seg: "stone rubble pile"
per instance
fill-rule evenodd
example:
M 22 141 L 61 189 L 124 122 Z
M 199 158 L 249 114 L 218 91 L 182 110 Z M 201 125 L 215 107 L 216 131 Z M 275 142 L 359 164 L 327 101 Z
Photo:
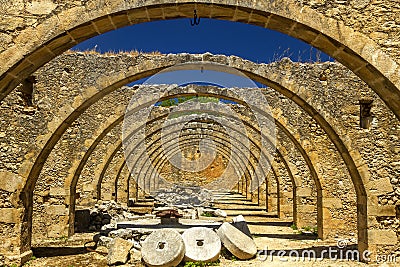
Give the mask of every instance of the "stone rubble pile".
M 213 217 L 226 218 L 228 214 L 224 211 L 220 209 L 210 208 L 197 207 L 187 208 L 178 208 L 175 206 L 163 206 L 165 207 L 160 207 L 154 208 L 153 213 L 154 214 L 161 212 L 165 210 L 169 210 L 173 209 L 177 211 L 181 216 L 179 216 L 180 218 L 187 219 L 193 219 L 191 220 L 207 217 Z
M 110 201 L 100 201 L 96 204 L 94 208 L 90 210 L 90 216 L 89 231 L 97 231 L 101 230 L 102 226 L 117 222 L 117 221 L 129 219 L 135 215 L 128 212 L 128 208 L 119 204 L 112 200 Z
M 164 188 L 157 191 L 153 195 L 156 201 L 156 206 L 165 206 L 188 207 L 200 207 L 198 206 L 207 207 L 212 207 L 213 195 L 209 190 L 199 187 L 186 187 L 175 185 L 169 188 Z
M 114 229 L 96 236 L 97 248 L 100 251 L 108 251 L 107 261 L 109 265 L 118 265 L 127 263 L 136 264 L 141 261 L 148 266 L 176 266 L 182 261 L 214 262 L 219 259 L 221 249 L 222 245 L 234 256 L 239 259 L 244 260 L 253 258 L 257 252 L 255 243 L 248 231 L 249 230 L 242 216 L 235 219 L 233 223 L 224 223 L 216 230 L 204 227 L 193 227 L 185 230 L 181 236 L 175 229 L 164 228 L 153 230 L 144 228 L 126 229 Z M 240 221 L 240 225 L 236 224 Z

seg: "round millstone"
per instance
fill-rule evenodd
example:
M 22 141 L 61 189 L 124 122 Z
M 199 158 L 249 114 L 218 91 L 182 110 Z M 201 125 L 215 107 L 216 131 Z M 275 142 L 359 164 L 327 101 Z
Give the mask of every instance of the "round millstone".
M 221 225 L 217 231 L 218 236 L 219 236 L 223 244 L 233 255 L 239 259 L 243 259 L 244 260 L 252 258 L 257 252 L 257 248 L 254 240 L 230 224 L 226 222 Z
M 202 262 L 212 262 L 218 260 L 221 249 L 221 242 L 219 237 L 212 229 L 204 227 L 194 227 L 192 228 L 186 229 L 182 235 L 183 240 L 185 244 L 186 251 L 185 256 L 185 261 Z
M 185 246 L 183 240 L 181 236 L 177 231 L 170 229 L 160 229 L 151 233 L 146 239 L 143 243 L 141 251 L 142 253 L 142 257 L 147 266 L 154 267 L 168 267 L 177 266 L 181 262 L 184 257 L 185 253 Z

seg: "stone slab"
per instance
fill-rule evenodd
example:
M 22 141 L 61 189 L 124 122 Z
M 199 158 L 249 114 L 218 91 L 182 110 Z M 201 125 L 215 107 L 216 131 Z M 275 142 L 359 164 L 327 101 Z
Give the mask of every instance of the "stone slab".
M 397 243 L 397 236 L 395 232 L 391 230 L 369 230 L 368 233 L 368 240 L 370 244 L 388 245 L 392 245 Z
M 133 246 L 133 243 L 118 237 L 115 237 L 111 242 L 109 246 L 108 256 L 107 257 L 107 261 L 108 265 L 124 264 L 128 261 L 128 257 Z

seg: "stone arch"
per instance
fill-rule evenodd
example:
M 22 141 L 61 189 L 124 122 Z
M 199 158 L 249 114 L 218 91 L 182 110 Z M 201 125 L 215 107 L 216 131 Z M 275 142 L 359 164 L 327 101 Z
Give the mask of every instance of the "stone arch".
M 89 150 L 91 150 L 90 148 Z M 104 134 L 103 133 L 103 135 L 104 135 Z M 82 163 L 82 162 L 81 161 L 81 163 Z
M 122 117 L 118 118 L 117 118 L 115 122 L 113 120 L 109 120 L 111 125 L 107 126 L 101 127 L 101 129 L 105 129 L 93 142 L 90 147 L 86 152 L 81 161 L 79 161 L 79 165 L 75 172 L 74 173 L 73 185 L 71 187 L 71 195 L 73 195 L 72 190 L 76 185 L 77 179 L 75 179 L 79 177 L 80 171 L 83 167 L 82 167 L 86 162 L 88 158 L 90 153 L 93 151 L 93 147 L 100 141 L 101 137 L 102 137 L 107 134 L 112 127 L 115 126 L 116 123 L 120 122 Z M 281 155 L 278 149 L 277 154 Z M 69 178 L 65 180 L 71 180 L 71 178 Z M 73 203 L 73 199 L 69 202 Z M 166 115 L 164 115 L 160 117 L 164 117 Z M 282 158 L 281 156 L 281 160 L 285 160 Z M 291 174 L 289 176 L 293 177 Z M 119 147 L 118 145 L 117 150 Z M 284 165 L 288 166 L 287 164 Z M 121 169 L 123 166 L 122 164 Z M 121 170 L 120 168 L 119 173 Z
M 272 88 L 277 90 L 298 104 L 312 116 L 325 130 L 340 152 L 342 157 L 345 161 L 353 178 L 354 178 L 358 185 L 362 184 L 362 183 L 354 163 L 346 147 L 337 135 L 332 127 L 315 109 L 308 105 L 306 101 L 297 96 L 292 92 L 277 82 L 268 82 L 271 81 L 261 76 L 253 74 L 255 80 L 261 81 Z M 95 98 L 99 97 L 99 98 L 109 90 L 112 90 L 109 86 L 108 89 L 103 90 L 97 94 Z M 121 81 L 117 83 L 119 84 L 125 83 L 131 81 L 130 78 L 122 79 L 129 81 L 123 82 L 118 78 L 116 79 Z M 362 193 L 362 186 L 355 186 Z M 75 110 L 75 111 L 72 115 L 76 115 L 79 111 Z M 102 81 L 108 84 L 107 80 Z M 290 87 L 293 88 L 293 84 L 290 84 Z M 236 62 L 236 64 L 244 64 L 242 63 Z M 123 76 L 124 78 L 126 74 L 124 72 Z M 91 101 L 95 101 L 93 98 L 91 98 Z M 248 75 L 253 73 L 247 72 Z M 121 76 L 117 75 L 117 77 L 122 78 Z M 233 63 L 229 62 L 229 66 Z M 274 74 L 270 74 L 270 76 L 274 76 Z M 247 71 L 241 70 L 245 73 Z M 249 66 L 252 70 L 252 66 Z M 277 79 L 276 77 L 273 78 Z M 69 118 L 73 119 L 72 117 Z M 232 64 L 235 65 L 235 63 Z M 284 81 L 281 82 L 284 83 Z M 58 129 L 61 130 L 61 128 Z
M 126 164 L 125 160 L 124 159 L 122 163 L 118 169 L 117 174 L 115 180 L 116 181 L 115 184 L 114 188 L 115 196 L 114 201 L 119 202 L 123 202 L 127 203 L 129 202 L 128 193 L 128 187 L 127 182 L 122 184 L 123 185 L 119 186 L 124 179 L 119 179 L 122 177 L 126 177 L 126 180 L 128 181 L 130 174 L 129 170 Z M 121 194 L 117 193 L 120 192 L 120 187 L 125 188 L 126 185 L 126 189 L 123 189 L 124 191 L 126 190 L 126 197 L 125 194 Z M 128 175 L 123 175 L 124 170 L 128 172 Z
M 161 159 L 164 161 L 162 162 L 160 163 L 163 164 L 164 164 L 166 159 L 166 158 Z M 158 169 L 162 167 L 162 165 L 160 165 L 160 166 L 155 169 Z M 219 149 L 217 150 L 221 153 L 223 152 Z M 142 166 L 144 165 L 140 164 L 138 164 Z M 278 210 L 279 212 L 279 208 L 278 206 Z M 152 175 L 149 176 L 152 177 Z M 123 167 L 122 165 L 121 168 Z M 148 169 L 147 170 L 148 172 Z
M 246 184 L 246 198 L 247 196 L 247 185 L 250 183 L 247 181 L 251 181 L 251 177 L 253 176 L 257 177 L 257 180 L 259 180 L 259 175 L 255 170 L 256 168 L 250 160 L 249 164 L 244 164 L 250 166 L 251 170 L 247 169 L 248 170 L 244 173 Z M 154 172 L 158 170 L 160 166 L 156 163 L 155 168 L 151 169 L 150 170 L 150 166 L 146 167 L 146 166 L 142 164 L 138 164 L 141 166 L 145 168 L 146 168 L 145 174 L 146 173 L 150 171 L 150 177 L 153 177 Z M 225 142 L 229 142 L 217 135 L 213 136 L 214 138 L 218 140 L 219 141 L 214 141 L 217 143 L 223 146 Z M 157 159 L 162 158 L 157 162 L 161 162 L 163 165 L 165 161 L 169 159 L 165 157 L 161 157 L 161 152 L 165 152 L 165 150 L 160 152 L 154 157 Z M 156 153 L 157 151 L 161 150 L 162 147 L 153 145 L 152 148 L 154 148 L 152 153 Z M 248 151 L 253 159 L 258 161 L 259 164 L 262 160 L 258 159 L 251 151 Z M 168 149 L 174 146 L 174 144 L 166 146 L 166 152 L 170 152 L 171 151 L 175 152 L 177 151 L 173 149 L 171 150 Z M 184 139 L 183 139 L 182 145 L 187 145 L 187 143 L 194 143 L 192 142 L 185 142 L 188 140 Z M 222 132 L 214 129 L 213 131 L 217 134 L 222 134 Z M 191 136 L 191 134 L 185 134 L 181 137 L 184 138 Z M 262 175 L 266 176 L 265 175 L 263 168 L 261 168 L 262 172 L 261 176 Z M 266 158 L 263 160 L 267 160 L 270 163 L 270 159 Z M 173 139 L 171 140 L 166 140 L 170 142 L 171 142 L 175 141 Z M 234 142 L 233 145 L 231 142 L 231 146 L 235 147 L 235 146 Z M 244 161 L 242 161 L 242 166 L 244 163 Z M 247 155 L 243 155 L 244 158 Z M 239 141 L 237 140 L 233 139 L 235 140 L 233 141 Z M 253 173 L 253 175 L 250 174 Z
M 131 79 L 135 79 L 130 76 L 127 78 L 125 74 L 118 77 L 121 79 L 117 79 L 115 85 L 113 82 L 106 80 L 102 81 L 107 85 L 113 85 L 108 87 L 100 92 L 96 93 L 96 88 L 92 91 L 87 92 L 88 96 L 94 96 L 85 102 L 82 98 L 78 98 L 75 106 L 79 106 L 79 102 L 84 103 L 83 107 L 77 108 L 73 112 L 67 108 L 66 108 L 61 111 L 70 115 L 66 121 L 58 127 L 54 127 L 58 129 L 56 130 L 54 135 L 50 137 L 46 143 L 46 147 L 47 149 L 53 145 L 57 140 L 57 135 L 61 134 L 67 127 L 69 122 L 73 121 L 76 116 L 85 109 L 85 105 L 89 105 L 98 99 L 102 97 L 102 93 L 108 91 L 114 90 L 116 85 L 119 85 L 125 83 Z M 277 83 L 275 86 L 271 86 L 273 89 L 278 87 L 280 92 L 284 92 L 288 95 L 290 95 L 292 100 L 297 103 L 301 103 L 303 108 L 306 109 L 309 114 L 313 114 L 313 118 L 317 118 L 316 120 L 320 122 L 324 122 L 323 128 L 332 130 L 327 134 L 332 138 L 336 137 L 335 136 L 334 130 L 328 122 L 303 100 L 288 89 L 282 86 Z M 39 166 L 46 157 L 45 156 L 47 152 L 46 148 L 36 162 Z M 341 144 L 345 149 L 346 147 L 340 139 L 334 139 L 332 140 L 338 144 Z M 352 161 L 350 154 L 346 154 L 344 157 L 347 161 L 347 162 Z M 265 77 L 265 83 L 268 83 L 272 84 L 272 82 Z M 50 136 L 45 136 L 42 140 L 44 141 Z M 351 170 L 353 173 L 357 172 L 356 168 Z M 135 78 L 139 77 L 141 74 L 144 75 L 143 72 L 138 75 Z M 260 81 L 262 76 L 258 76 Z M 151 71 L 151 67 L 150 70 L 146 74 Z M 37 169 L 33 173 L 39 170 Z M 365 203 L 361 203 L 362 205 Z
M 296 187 L 296 184 L 298 184 L 301 182 L 295 182 L 293 176 L 294 175 L 289 174 L 289 178 L 291 179 L 291 183 L 293 184 L 293 187 Z M 275 152 L 277 152 L 280 157 L 281 155 L 279 149 Z M 145 166 L 143 164 L 137 163 L 137 165 L 141 166 Z M 142 158 L 139 154 L 138 156 L 138 160 Z M 282 156 L 281 160 L 285 161 Z M 280 127 L 282 127 L 282 124 L 279 124 Z M 230 129 L 233 131 L 235 131 L 235 129 Z M 308 163 L 311 161 L 305 161 Z M 312 168 L 312 166 L 309 166 L 309 168 Z M 139 171 L 140 174 L 143 171 Z M 295 197 L 293 197 L 293 198 L 295 202 Z M 293 205 L 296 205 L 296 203 L 293 203 Z M 298 142 L 295 144 L 299 145 Z M 321 228 L 322 228 L 322 223 L 321 226 L 320 224 Z M 287 164 L 284 166 L 288 166 Z M 290 172 L 289 168 L 288 171 L 289 172 Z M 293 193 L 295 192 L 293 189 Z M 245 123 L 246 125 L 248 124 L 246 123 Z M 285 132 L 288 133 L 288 131 Z M 290 135 L 292 134 L 290 133 L 289 133 Z M 308 156 L 306 155 L 305 155 L 306 157 Z M 315 182 L 318 183 L 318 181 Z M 293 139 L 292 137 L 291 140 Z M 316 180 L 318 179 L 317 177 Z M 304 157 L 304 154 L 303 155 Z
M 329 18 L 314 10 L 293 0 L 286 0 L 277 4 L 273 2 L 260 2 L 250 3 L 227 0 L 217 3 L 211 3 L 205 0 L 194 3 L 186 0 L 173 1 L 163 1 L 163 3 L 143 3 L 139 1 L 129 1 L 115 0 L 104 2 L 91 2 L 90 4 L 64 8 L 50 16 L 35 27 L 28 27 L 20 32 L 15 44 L 0 55 L 0 60 L 5 63 L 1 71 L 0 82 L 1 99 L 34 71 L 56 56 L 84 40 L 102 33 L 125 26 L 154 20 L 192 17 L 192 12 L 195 7 L 203 17 L 221 19 L 242 22 L 280 31 L 310 44 L 335 58 L 350 69 L 369 85 L 385 102 L 396 115 L 400 119 L 399 65 L 383 52 L 380 46 L 363 34 L 347 26 L 341 21 Z
M 155 146 L 157 141 L 160 141 L 160 138 L 158 138 L 154 141 L 153 139 L 153 144 L 152 142 L 150 146 L 152 149 L 149 151 L 151 151 L 155 152 L 156 150 L 153 151 L 153 148 L 154 148 L 158 149 L 159 147 L 160 146 Z M 161 129 L 156 127 L 156 128 L 151 134 L 151 135 L 155 135 L 160 133 Z M 254 146 L 258 148 L 259 147 L 257 143 L 254 141 L 253 141 L 251 137 L 249 138 L 251 142 Z M 253 152 L 251 152 L 254 158 L 257 158 L 257 156 L 255 156 L 254 157 Z M 233 131 L 237 132 L 236 129 L 230 129 Z M 246 125 L 250 125 L 249 123 L 245 123 Z M 196 111 L 196 109 L 193 109 L 193 111 Z M 139 164 L 137 165 L 141 166 L 143 165 Z M 229 128 L 229 126 L 225 126 L 228 128 Z M 141 157 L 139 156 L 138 158 L 140 159 Z M 195 120 L 193 121 L 197 121 L 199 120 Z M 216 132 L 218 132 L 217 129 Z M 138 172 L 141 173 L 141 171 Z
M 101 184 L 101 175 L 100 178 L 98 182 L 96 182 L 97 184 L 97 188 L 98 186 L 98 189 Z M 115 149 L 118 150 L 121 146 L 121 144 L 120 144 L 116 146 Z M 157 117 L 159 118 L 163 118 L 166 116 L 164 115 L 159 116 L 161 117 Z M 115 151 L 111 153 L 111 157 L 115 154 L 112 154 L 116 152 Z M 107 166 L 107 162 L 111 161 L 111 159 L 108 159 L 106 163 Z M 136 133 L 134 132 L 136 131 L 132 132 L 132 134 Z M 104 170 L 104 168 L 102 172 L 103 174 Z M 143 126 L 139 126 L 139 128 L 141 127 Z M 173 97 L 172 95 L 171 97 Z M 109 157 L 108 155 L 107 157 Z
M 310 166 L 313 166 L 313 164 L 310 164 Z M 304 152 L 303 152 L 304 154 L 306 153 Z M 322 229 L 322 227 L 319 228 Z M 303 150 L 304 150 L 304 149 L 303 148 Z
M 316 173 L 313 169 L 313 164 L 309 158 L 307 154 L 293 135 L 286 129 L 284 129 L 285 134 L 289 135 L 289 138 L 293 141 L 295 145 L 300 151 L 303 157 L 305 157 L 305 160 L 311 170 L 312 175 L 314 175 L 314 179 L 318 185 L 318 178 Z M 281 130 L 286 127 L 288 126 L 283 126 L 282 122 L 277 122 L 277 124 Z M 108 155 L 104 157 L 107 158 L 105 165 L 109 165 L 108 164 L 111 160 Z M 96 182 L 98 190 L 96 191 L 98 192 L 100 191 L 99 187 L 100 187 L 102 183 L 100 182 Z M 294 176 L 290 174 L 289 176 L 290 176 L 294 183 L 295 178 L 292 177 Z M 104 165 L 102 165 L 102 173 L 105 172 L 104 167 Z M 282 158 L 285 163 L 285 166 L 289 166 L 288 165 L 283 157 Z M 119 145 L 114 148 L 118 149 L 122 146 L 120 145 Z M 320 228 L 322 232 L 323 227 L 320 223 Z M 297 182 L 293 185 L 301 183 Z M 297 200 L 293 196 L 294 201 Z M 112 152 L 109 153 L 116 153 L 116 151 Z M 174 95 L 170 96 L 168 97 L 174 97 L 172 96 Z M 163 116 L 162 116 L 160 117 L 165 117 Z

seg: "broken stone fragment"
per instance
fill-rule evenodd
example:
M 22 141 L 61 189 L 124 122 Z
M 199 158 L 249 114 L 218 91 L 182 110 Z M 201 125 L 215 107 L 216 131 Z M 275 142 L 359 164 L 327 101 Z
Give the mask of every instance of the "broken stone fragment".
M 134 245 L 130 242 L 119 237 L 115 237 L 111 242 L 109 246 L 108 256 L 107 257 L 107 261 L 108 265 L 111 265 L 124 264 L 128 261 L 128 257 L 133 246 Z
M 132 230 L 128 229 L 116 229 L 118 230 L 114 230 L 110 232 L 109 232 L 108 236 L 112 238 L 119 237 L 125 239 L 131 239 L 135 236 Z
M 254 240 L 230 224 L 226 222 L 221 225 L 217 231 L 217 233 L 221 240 L 223 244 L 233 255 L 239 259 L 245 260 L 254 257 L 257 252 L 257 248 Z
M 130 263 L 136 263 L 141 261 L 141 252 L 138 250 L 134 248 L 133 247 L 130 251 Z
M 185 253 L 185 247 L 184 242 L 181 236 L 177 231 L 170 229 L 160 229 L 151 233 L 142 244 L 142 249 L 141 249 L 143 261 L 145 262 L 147 266 L 154 267 L 168 267 L 177 266 L 181 262 L 184 257 Z
M 227 217 L 227 213 L 224 211 L 220 209 L 218 209 L 213 212 L 215 216 L 219 217 L 223 217 L 225 218 Z

